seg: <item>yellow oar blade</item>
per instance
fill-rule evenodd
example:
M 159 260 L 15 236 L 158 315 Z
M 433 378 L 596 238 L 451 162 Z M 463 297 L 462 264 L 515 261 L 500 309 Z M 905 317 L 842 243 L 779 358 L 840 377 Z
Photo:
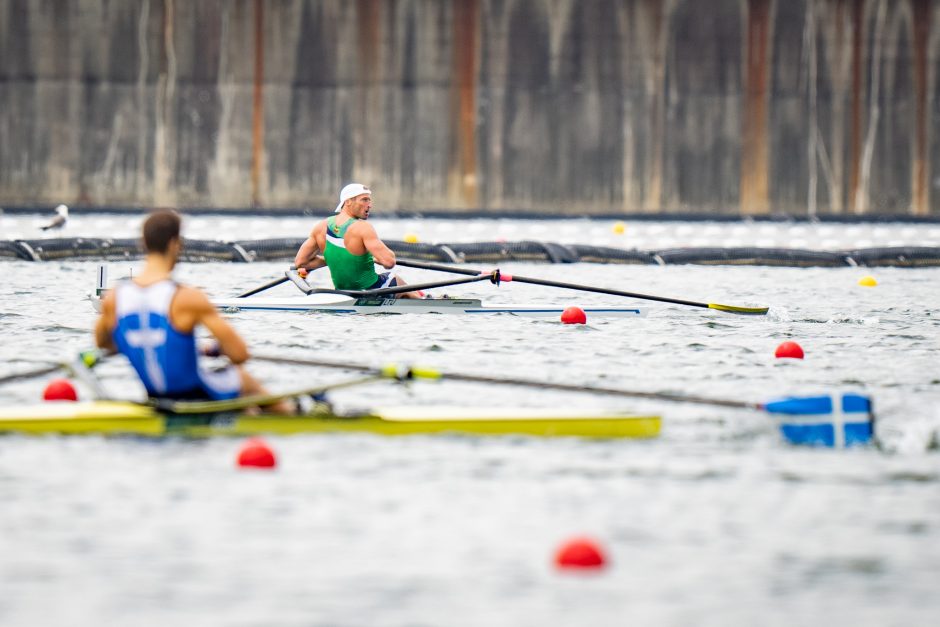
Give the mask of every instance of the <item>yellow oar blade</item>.
M 767 315 L 769 308 L 767 307 L 742 307 L 712 303 L 708 303 L 708 308 L 726 312 L 747 315 Z

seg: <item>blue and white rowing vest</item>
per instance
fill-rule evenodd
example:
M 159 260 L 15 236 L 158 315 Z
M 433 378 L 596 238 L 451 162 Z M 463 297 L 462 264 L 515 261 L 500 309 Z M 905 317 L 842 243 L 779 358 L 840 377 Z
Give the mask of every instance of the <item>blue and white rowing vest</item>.
M 210 398 L 230 398 L 238 395 L 238 389 L 218 390 L 207 384 L 206 378 L 199 368 L 195 338 L 192 333 L 184 334 L 174 329 L 169 320 L 170 305 L 179 285 L 171 280 L 164 280 L 142 288 L 132 281 L 122 281 L 116 286 L 115 301 L 117 323 L 113 333 L 113 339 L 119 351 L 128 358 L 144 385 L 149 395 L 159 397 L 170 397 L 189 394 L 202 389 Z

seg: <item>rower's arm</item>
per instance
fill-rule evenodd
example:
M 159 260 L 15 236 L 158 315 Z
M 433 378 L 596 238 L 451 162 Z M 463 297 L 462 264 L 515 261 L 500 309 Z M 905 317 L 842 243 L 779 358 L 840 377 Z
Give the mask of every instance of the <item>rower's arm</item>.
M 396 263 L 396 258 L 394 252 L 390 250 L 378 236 L 374 228 L 370 225 L 361 221 L 361 232 L 363 244 L 367 251 L 372 254 L 374 261 L 387 269 L 392 269 Z
M 294 263 L 295 267 L 298 268 L 306 267 L 308 263 L 314 260 L 319 252 L 317 245 L 313 237 L 311 236 L 302 244 L 295 256 Z
M 319 224 L 311 233 L 307 240 L 301 246 L 295 256 L 294 265 L 297 269 L 304 268 L 312 270 L 325 266 L 325 261 L 319 256 L 321 252 L 320 247 L 317 242 L 316 233 Z
M 216 308 L 201 291 L 191 288 L 185 287 L 180 289 L 173 306 L 173 326 L 180 330 L 192 329 L 197 323 L 204 325 L 215 338 L 218 343 L 220 353 L 226 356 L 233 364 L 241 364 L 248 360 L 249 356 L 248 348 L 244 341 L 231 325 L 220 316 Z
M 101 314 L 96 322 L 95 329 L 95 339 L 97 347 L 110 351 L 116 351 L 112 333 L 115 321 L 115 301 L 114 290 L 110 290 L 106 295 L 102 302 Z

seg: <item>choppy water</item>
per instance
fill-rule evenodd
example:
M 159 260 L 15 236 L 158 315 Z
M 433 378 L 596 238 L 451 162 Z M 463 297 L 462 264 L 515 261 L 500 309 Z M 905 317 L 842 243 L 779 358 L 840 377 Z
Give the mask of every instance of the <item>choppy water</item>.
M 940 455 L 929 446 L 940 428 L 940 320 L 940 270 L 877 269 L 878 288 L 856 286 L 866 270 L 739 267 L 554 266 L 510 264 L 510 272 L 710 302 L 772 306 L 770 317 L 754 318 L 653 303 L 642 320 L 591 320 L 583 327 L 509 316 L 332 317 L 297 314 L 238 314 L 230 318 L 258 352 L 337 358 L 374 364 L 395 360 L 472 372 L 760 401 L 782 395 L 861 389 L 874 396 L 884 450 L 809 450 L 784 446 L 767 416 L 750 412 L 453 384 L 376 385 L 335 395 L 342 405 L 417 403 L 547 405 L 568 403 L 658 411 L 664 415 L 663 436 L 648 442 L 449 437 L 307 436 L 269 439 L 281 461 L 273 474 L 235 471 L 236 440 L 150 442 L 130 439 L 0 437 L 0 621 L 2 625 L 395 625 L 885 625 L 934 624 L 940 617 Z M 0 375 L 89 348 L 93 311 L 83 299 L 94 283 L 95 263 L 2 262 Z M 264 283 L 282 272 L 282 264 L 185 264 L 178 277 L 221 297 Z M 610 553 L 610 567 L 597 576 L 573 576 L 555 571 L 551 557 L 562 540 L 583 533 L 597 538 Z M 459 288 L 493 302 L 603 303 L 609 298 L 519 284 Z M 277 390 L 315 379 L 339 380 L 344 374 L 255 363 L 251 369 Z M 25 403 L 40 398 L 42 380 L 0 387 L 0 404 Z M 118 361 L 100 367 L 107 388 L 116 394 L 139 394 Z M 773 348 L 786 339 L 798 340 L 807 353 L 804 361 L 775 361 Z M 132 264 L 111 264 L 112 278 L 125 274 Z M 441 276 L 409 270 L 405 278 L 420 280 Z

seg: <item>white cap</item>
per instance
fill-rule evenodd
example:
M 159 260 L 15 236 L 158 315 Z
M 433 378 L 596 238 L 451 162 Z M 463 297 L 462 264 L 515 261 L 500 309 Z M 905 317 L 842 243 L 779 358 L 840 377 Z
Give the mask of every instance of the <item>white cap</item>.
M 336 207 L 334 213 L 339 213 L 342 209 L 342 207 L 346 200 L 364 194 L 371 194 L 371 190 L 367 187 L 361 184 L 355 183 L 351 183 L 342 188 L 339 198 L 340 198 L 339 203 Z

